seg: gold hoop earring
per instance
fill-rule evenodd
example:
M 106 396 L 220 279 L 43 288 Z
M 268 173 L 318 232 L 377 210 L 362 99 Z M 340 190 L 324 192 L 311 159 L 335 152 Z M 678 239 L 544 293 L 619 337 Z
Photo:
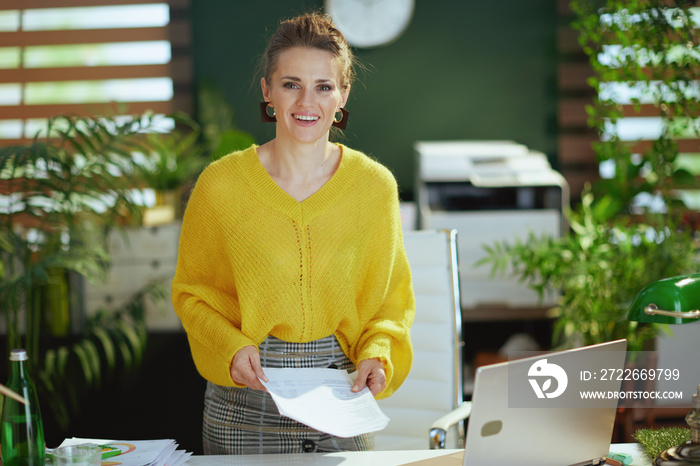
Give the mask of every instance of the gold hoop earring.
M 334 118 L 333 120 L 335 124 L 340 123 L 343 119 L 344 115 L 340 109 L 334 114 Z
M 274 107 L 270 106 L 268 102 L 264 101 L 260 102 L 261 118 L 263 122 L 276 122 L 276 115 Z M 270 108 L 272 111 L 272 113 L 269 112 Z

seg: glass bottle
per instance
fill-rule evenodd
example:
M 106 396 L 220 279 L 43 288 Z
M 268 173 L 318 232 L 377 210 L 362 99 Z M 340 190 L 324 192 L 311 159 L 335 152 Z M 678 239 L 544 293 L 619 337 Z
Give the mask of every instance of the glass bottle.
M 27 352 L 23 349 L 14 349 L 10 353 L 11 369 L 7 387 L 24 397 L 28 403 L 24 404 L 7 396 L 4 397 L 2 413 L 2 421 L 0 425 L 0 449 L 3 466 L 45 466 L 45 444 L 42 420 L 35 386 L 27 370 Z

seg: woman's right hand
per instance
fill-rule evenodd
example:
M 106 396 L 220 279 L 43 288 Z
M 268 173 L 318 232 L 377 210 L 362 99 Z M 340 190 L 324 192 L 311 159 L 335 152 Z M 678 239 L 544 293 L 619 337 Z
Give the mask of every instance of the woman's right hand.
M 259 379 L 268 382 L 268 378 L 266 377 L 260 364 L 260 360 L 258 350 L 255 346 L 245 346 L 238 351 L 234 356 L 231 367 L 231 377 L 234 382 L 240 385 L 245 385 L 252 389 L 266 391 Z

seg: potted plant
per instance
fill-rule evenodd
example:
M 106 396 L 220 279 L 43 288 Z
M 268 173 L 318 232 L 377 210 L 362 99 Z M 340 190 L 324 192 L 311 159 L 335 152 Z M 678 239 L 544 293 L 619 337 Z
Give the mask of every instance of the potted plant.
M 175 124 L 175 128 L 167 133 L 153 132 L 146 135 L 147 150 L 138 156 L 138 170 L 147 187 L 155 190 L 155 204 L 157 209 L 164 206 L 173 210 L 173 215 L 165 218 L 181 218 L 184 206 L 183 191 L 193 183 L 199 174 L 208 163 L 234 151 L 244 149 L 256 142 L 251 134 L 237 128 L 234 121 L 233 110 L 226 102 L 225 97 L 219 88 L 209 82 L 203 82 L 199 87 L 197 97 L 197 120 L 180 111 L 170 116 Z
M 215 160 L 234 151 L 246 149 L 256 142 L 254 137 L 249 133 L 238 128 L 235 123 L 233 109 L 226 102 L 225 97 L 220 88 L 208 81 L 204 81 L 199 85 L 198 92 L 197 118 L 202 129 L 203 140 L 211 159 Z
M 633 2 L 609 0 L 603 5 L 586 0 L 575 0 L 570 4 L 577 17 L 574 26 L 580 33 L 580 42 L 596 73 L 589 81 L 597 91 L 594 103 L 588 107 L 589 125 L 596 129 L 602 140 L 593 146 L 599 162 L 610 161 L 615 167 L 614 176 L 591 183 L 583 192 L 581 204 L 568 212 L 571 233 L 561 238 L 529 236 L 525 241 L 503 242 L 486 247 L 487 256 L 481 263 L 491 263 L 493 273 L 511 272 L 540 293 L 559 293 L 552 345 L 562 347 L 578 346 L 627 337 L 630 350 L 638 350 L 659 331 L 659 327 L 627 322 L 626 308 L 644 283 L 697 270 L 698 245 L 692 221 L 693 215 L 679 196 L 680 189 L 697 187 L 695 177 L 679 164 L 678 138 L 700 136 L 697 116 L 700 112 L 700 101 L 697 93 L 689 92 L 700 68 L 698 54 L 679 52 L 679 47 L 691 50 L 698 45 L 698 35 L 686 6 L 671 8 L 668 3 L 652 0 Z M 633 151 L 633 143 L 624 141 L 618 135 L 617 123 L 623 115 L 623 108 L 610 91 L 611 84 L 642 89 L 631 101 L 635 110 L 656 108 L 663 125 L 661 135 L 642 152 Z M 640 203 L 640 194 L 656 203 Z
M 164 206 L 172 211 L 169 217 L 171 221 L 182 216 L 182 191 L 185 186 L 195 180 L 208 161 L 206 157 L 206 147 L 201 141 L 201 132 L 199 124 L 182 112 L 170 115 L 175 124 L 175 128 L 167 132 L 150 132 L 144 136 L 145 142 L 142 152 L 137 154 L 137 170 L 141 179 L 144 183 L 144 187 L 151 188 L 155 191 L 155 206 L 160 209 Z
M 134 119 L 62 117 L 51 119 L 45 132 L 27 144 L 0 148 L 0 176 L 3 200 L 0 210 L 0 313 L 3 319 L 7 350 L 19 347 L 26 348 L 40 390 L 59 423 L 65 425 L 68 421 L 71 407 L 77 407 L 80 394 L 76 387 L 89 387 L 98 384 L 107 368 L 127 367 L 138 361 L 143 352 L 145 337 L 142 302 L 146 295 L 164 297 L 162 286 L 150 284 L 121 309 L 97 315 L 86 322 L 81 314 L 70 316 L 66 310 L 80 300 L 68 303 L 73 292 L 68 282 L 69 276 L 77 274 L 91 281 L 102 281 L 110 269 L 110 257 L 107 247 L 107 234 L 114 229 L 138 220 L 142 209 L 137 191 L 142 181 L 135 179 L 140 169 L 131 154 L 148 149 L 144 134 L 157 126 L 156 117 L 146 115 Z

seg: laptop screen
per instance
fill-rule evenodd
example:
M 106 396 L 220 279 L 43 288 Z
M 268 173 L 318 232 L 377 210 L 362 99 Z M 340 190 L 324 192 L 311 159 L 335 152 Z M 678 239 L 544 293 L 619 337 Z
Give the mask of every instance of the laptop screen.
M 611 377 L 598 377 L 601 367 L 607 370 L 624 369 L 627 341 L 619 340 L 613 342 L 516 359 L 511 354 L 509 362 L 480 367 L 477 371 L 472 400 L 472 410 L 467 427 L 464 461 L 465 466 L 489 465 L 556 466 L 586 464 L 597 458 L 605 457 L 609 449 L 618 401 L 612 394 L 619 392 L 621 381 Z M 588 398 L 583 393 L 603 393 L 603 398 Z

